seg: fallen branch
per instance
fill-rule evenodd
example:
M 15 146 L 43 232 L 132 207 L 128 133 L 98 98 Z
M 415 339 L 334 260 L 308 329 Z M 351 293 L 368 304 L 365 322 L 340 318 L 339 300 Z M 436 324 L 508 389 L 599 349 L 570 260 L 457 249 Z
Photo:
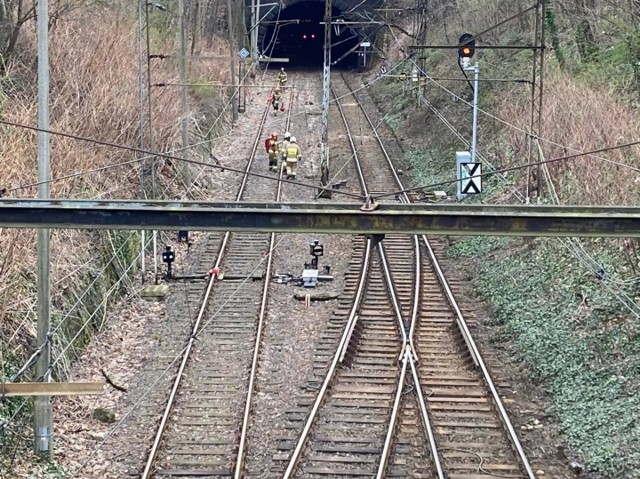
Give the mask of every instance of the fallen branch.
M 114 383 L 104 370 L 105 369 L 100 369 L 101 372 L 108 384 L 112 386 L 114 388 L 120 391 L 127 392 L 127 388 L 118 385 Z

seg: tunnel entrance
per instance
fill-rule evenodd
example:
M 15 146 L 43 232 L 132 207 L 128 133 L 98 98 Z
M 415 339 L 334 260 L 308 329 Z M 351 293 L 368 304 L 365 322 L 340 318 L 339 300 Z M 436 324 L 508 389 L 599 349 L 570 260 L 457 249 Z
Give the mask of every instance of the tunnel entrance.
M 273 22 L 269 24 L 266 33 L 262 39 L 262 51 L 264 55 L 276 58 L 282 57 L 289 58 L 288 66 L 294 68 L 322 68 L 324 60 L 324 22 L 324 2 L 314 1 L 302 1 L 282 10 L 279 16 Z M 357 33 L 352 29 L 335 23 L 332 29 L 332 63 L 339 61 L 331 68 L 342 69 L 351 69 L 356 68 L 363 62 L 357 47 L 360 43 L 360 39 Z M 332 19 L 339 18 L 342 12 L 334 7 L 332 11 Z M 278 68 L 284 64 L 278 63 L 271 63 L 270 68 Z

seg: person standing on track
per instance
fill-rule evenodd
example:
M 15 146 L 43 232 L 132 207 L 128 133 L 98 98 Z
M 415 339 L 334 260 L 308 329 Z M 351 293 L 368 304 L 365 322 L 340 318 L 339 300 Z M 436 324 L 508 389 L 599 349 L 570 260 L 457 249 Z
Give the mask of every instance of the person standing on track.
M 281 164 L 286 165 L 287 153 L 287 148 L 289 144 L 291 136 L 291 132 L 286 132 L 284 135 L 284 139 L 280 144 L 280 150 Z
M 277 78 L 279 86 L 284 89 L 286 85 L 287 81 L 287 74 L 285 71 L 284 67 L 282 67 L 279 73 Z
M 278 137 L 278 133 L 274 131 L 265 141 L 265 147 L 268 155 L 269 165 L 269 171 L 277 171 L 278 167 L 278 154 L 279 148 Z
M 286 157 L 287 179 L 296 179 L 297 165 L 299 160 L 301 160 L 301 150 L 297 143 L 297 139 L 292 136 L 287 146 L 286 151 Z
M 271 104 L 272 104 L 274 111 L 274 116 L 277 115 L 278 109 L 281 107 L 282 103 L 282 94 L 280 88 L 276 88 L 272 96 Z

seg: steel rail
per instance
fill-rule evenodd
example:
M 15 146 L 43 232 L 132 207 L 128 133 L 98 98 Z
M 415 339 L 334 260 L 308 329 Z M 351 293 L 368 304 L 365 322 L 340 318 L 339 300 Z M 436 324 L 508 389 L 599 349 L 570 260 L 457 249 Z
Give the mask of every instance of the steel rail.
M 391 301 L 402 336 L 403 348 L 406 346 L 408 339 L 400 305 L 395 288 L 390 268 L 382 242 L 378 243 L 378 249 L 389 294 L 391 298 Z M 417 304 L 419 297 L 419 291 L 414 290 L 414 296 L 413 300 L 414 304 Z M 402 357 L 403 353 L 399 356 Z
M 397 419 L 399 413 L 404 389 L 404 385 L 408 364 L 411 362 L 409 349 L 403 348 L 402 368 L 398 380 L 393 406 L 385 440 L 378 468 L 376 475 L 376 479 L 384 479 L 394 435 Z
M 400 407 L 408 363 L 411 359 L 411 350 L 407 347 L 408 339 L 406 332 L 401 310 L 397 296 L 390 268 L 382 242 L 378 243 L 378 249 L 388 290 L 401 334 L 403 346 L 401 351 L 402 363 L 402 368 L 397 384 L 396 393 L 390 418 L 386 436 L 377 472 L 376 479 L 380 479 L 384 478 L 388 459 L 392 444 L 394 435 L 396 422 Z M 414 295 L 413 302 L 415 306 L 418 302 L 420 297 L 419 290 L 414 289 Z
M 209 298 L 214 285 L 216 281 L 216 275 L 211 274 L 208 283 L 204 296 L 187 345 L 183 352 L 181 363 L 177 373 L 164 411 L 155 436 L 154 441 L 148 455 L 145 467 L 139 479 L 147 479 L 151 477 L 152 473 L 151 471 L 158 453 L 161 441 L 163 436 L 176 399 L 178 389 L 181 383 L 184 372 L 203 317 L 206 311 Z M 261 121 L 261 125 L 257 134 L 239 191 L 235 201 L 240 201 L 246 185 L 246 180 L 256 155 L 257 147 L 259 143 L 269 110 L 269 105 L 267 105 Z M 227 247 L 230 232 L 226 232 L 214 268 L 219 267 Z
M 334 97 L 336 106 L 337 106 L 344 123 L 350 145 L 353 152 L 353 157 L 355 161 L 355 165 L 356 169 L 359 179 L 361 187 L 365 196 L 369 195 L 364 174 L 361 168 L 360 163 L 357 159 L 357 150 L 352 137 L 350 129 L 342 108 L 339 97 L 332 88 L 331 91 Z M 344 76 L 343 79 L 344 82 Z
M 399 396 L 404 388 L 403 381 L 407 363 L 411 365 L 413 381 L 418 395 L 418 403 L 421 413 L 424 427 L 438 479 L 445 479 L 437 445 L 429 417 L 427 405 L 423 394 L 416 368 L 418 361 L 414 344 L 414 335 L 419 313 L 419 303 L 421 292 L 421 256 L 418 237 L 413 235 L 415 256 L 414 291 L 413 305 L 410 322 L 410 327 L 408 337 L 402 327 L 404 343 L 403 351 L 405 351 L 401 376 L 402 380 L 398 386 Z M 357 96 L 350 87 L 343 74 L 341 74 L 342 80 L 351 92 L 372 130 L 396 183 L 400 189 L 404 190 L 404 186 L 398 176 L 394 165 L 370 117 Z M 392 430 L 391 427 L 383 450 L 383 456 L 378 473 L 378 479 L 382 478 L 384 472 L 383 463 L 388 459 L 384 452 L 389 447 L 392 440 Z M 411 203 L 410 199 L 404 191 L 401 198 L 403 203 Z M 384 249 L 380 243 L 381 256 L 384 256 Z M 389 283 L 389 290 L 393 291 L 392 283 Z M 358 163 L 356 152 L 354 148 L 354 155 Z
M 448 300 L 455 313 L 457 323 L 464 340 L 476 366 L 481 369 L 485 381 L 495 401 L 500 416 L 519 457 L 521 464 L 525 469 L 530 479 L 536 479 L 533 471 L 506 411 L 487 368 L 473 339 L 467 324 L 451 290 L 437 258 L 426 235 L 422 235 L 423 241 L 428 251 L 441 285 L 445 292 Z M 391 161 L 385 149 L 369 116 L 359 101 L 357 102 L 374 131 L 382 149 L 391 165 Z M 413 376 L 416 383 L 416 389 L 422 397 L 419 381 L 419 376 L 416 371 Z M 426 411 L 426 403 L 422 399 L 419 404 L 424 405 L 423 420 L 428 421 L 428 415 Z M 395 173 L 395 169 L 392 166 L 399 185 L 403 185 Z M 405 197 L 408 203 L 410 198 L 404 193 Z M 432 434 L 429 430 L 430 442 Z
M 438 277 L 450 303 L 455 306 L 457 322 L 462 332 L 467 334 L 472 354 L 476 354 L 477 364 L 490 391 L 496 405 L 499 411 L 499 415 L 515 447 L 521 462 L 525 469 L 529 479 L 537 479 L 528 460 L 502 401 L 476 344 L 471 335 L 465 319 L 456 302 L 445 276 L 440 267 L 439 263 L 426 235 L 422 235 L 423 241 L 427 248 Z
M 418 318 L 421 287 L 420 277 L 421 273 L 421 262 L 420 245 L 417 234 L 413 238 L 416 258 L 415 267 L 413 307 L 408 337 L 403 331 L 405 356 L 411 365 L 412 377 L 418 396 L 418 404 L 432 457 L 439 479 L 444 479 L 444 473 L 438 452 L 438 448 L 429 417 L 427 404 L 422 393 L 422 386 L 416 370 L 418 359 L 413 339 Z M 392 161 L 373 122 L 357 97 L 342 74 L 342 79 L 351 92 L 373 132 L 375 138 L 386 160 L 396 183 L 401 190 L 405 189 Z M 404 191 L 400 198 L 403 203 L 411 203 L 410 197 Z M 403 390 L 405 385 L 401 382 L 398 389 Z M 402 375 L 405 371 L 405 364 L 403 364 Z
M 273 253 L 275 246 L 276 233 L 271 233 L 270 237 L 268 257 L 265 273 L 265 283 L 262 296 L 255 341 L 254 351 L 249 378 L 248 387 L 237 455 L 234 479 L 242 479 L 245 450 L 248 434 L 251 412 L 252 400 L 256 378 L 258 363 L 266 313 L 269 287 L 273 262 Z M 290 100 L 286 123 L 285 131 L 289 131 L 294 93 L 293 87 L 290 94 Z M 280 201 L 283 185 L 282 181 L 278 181 L 275 199 L 276 203 Z M 282 163 L 279 172 L 279 179 L 282 180 L 284 171 Z
M 358 316 L 357 312 L 360 306 L 366 280 L 368 274 L 372 245 L 372 241 L 369 237 L 366 244 L 362 270 L 356 294 L 344 331 L 341 337 L 340 342 L 328 371 L 304 427 L 283 477 L 283 479 L 290 479 L 300 458 L 307 437 L 328 389 L 329 385 L 332 380 L 343 350 L 347 348 L 352 324 L 357 320 Z
M 535 479 L 535 475 L 533 471 L 497 391 L 488 370 L 472 337 L 467 324 L 440 266 L 437 258 L 426 235 L 422 235 L 423 241 L 426 246 L 440 282 L 445 292 L 449 302 L 456 314 L 456 320 L 470 353 L 472 356 L 477 367 L 481 369 L 485 381 L 493 397 L 499 411 L 499 415 L 519 456 L 522 465 L 525 469 L 528 475 L 529 479 Z M 385 155 L 389 162 L 391 161 L 378 135 L 375 127 L 359 101 L 358 104 L 365 115 L 376 136 Z M 414 374 L 414 381 L 416 381 L 416 389 L 422 397 L 422 392 L 418 381 L 419 377 L 416 370 Z M 428 416 L 425 409 L 423 412 L 423 420 L 428 421 Z M 403 185 L 395 173 L 395 169 L 392 167 L 394 174 L 396 177 L 399 185 Z M 426 409 L 426 404 L 423 399 L 420 402 L 425 405 Z M 406 200 L 409 200 L 405 193 Z
M 501 419 L 518 454 L 521 464 L 525 469 L 530 479 L 536 479 L 533 471 L 506 411 L 487 368 L 473 339 L 467 324 L 440 266 L 437 258 L 426 235 L 421 235 L 435 269 L 440 283 L 455 314 L 456 321 L 475 364 L 482 372 L 485 382 L 493 397 Z M 357 102 L 374 132 L 379 144 L 391 166 L 398 183 L 403 190 L 404 188 L 400 180 L 396 175 L 390 159 L 377 133 L 375 126 L 359 101 Z M 419 376 L 416 371 L 413 375 L 416 388 L 422 397 L 422 392 L 419 382 Z M 423 420 L 428 422 L 428 415 L 426 411 L 426 404 L 422 398 L 420 402 L 422 408 L 424 403 Z M 429 434 L 429 440 L 432 441 L 432 432 L 428 428 Z M 407 202 L 409 202 L 408 196 L 403 193 Z M 413 336 L 413 329 L 410 335 L 412 342 Z
M 419 375 L 416 367 L 417 361 L 413 359 L 410 363 L 416 392 L 418 396 L 418 404 L 419 404 L 424 428 L 427 435 L 431 451 L 438 476 L 438 479 L 445 479 L 444 472 L 442 468 L 442 464 L 439 457 L 436 440 L 433 432 L 433 428 L 429 419 L 428 410 L 420 382 Z M 413 351 L 414 357 L 415 359 L 415 351 Z

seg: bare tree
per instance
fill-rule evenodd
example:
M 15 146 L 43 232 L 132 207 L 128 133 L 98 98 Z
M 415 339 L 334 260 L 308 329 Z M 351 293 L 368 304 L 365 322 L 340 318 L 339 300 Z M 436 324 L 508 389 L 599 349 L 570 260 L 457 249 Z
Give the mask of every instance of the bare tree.
M 576 10 L 576 15 L 579 20 L 576 27 L 576 41 L 579 53 L 583 61 L 589 61 L 593 59 L 593 55 L 597 50 L 593 24 L 592 21 L 596 7 L 595 0 L 576 0 L 575 4 Z

